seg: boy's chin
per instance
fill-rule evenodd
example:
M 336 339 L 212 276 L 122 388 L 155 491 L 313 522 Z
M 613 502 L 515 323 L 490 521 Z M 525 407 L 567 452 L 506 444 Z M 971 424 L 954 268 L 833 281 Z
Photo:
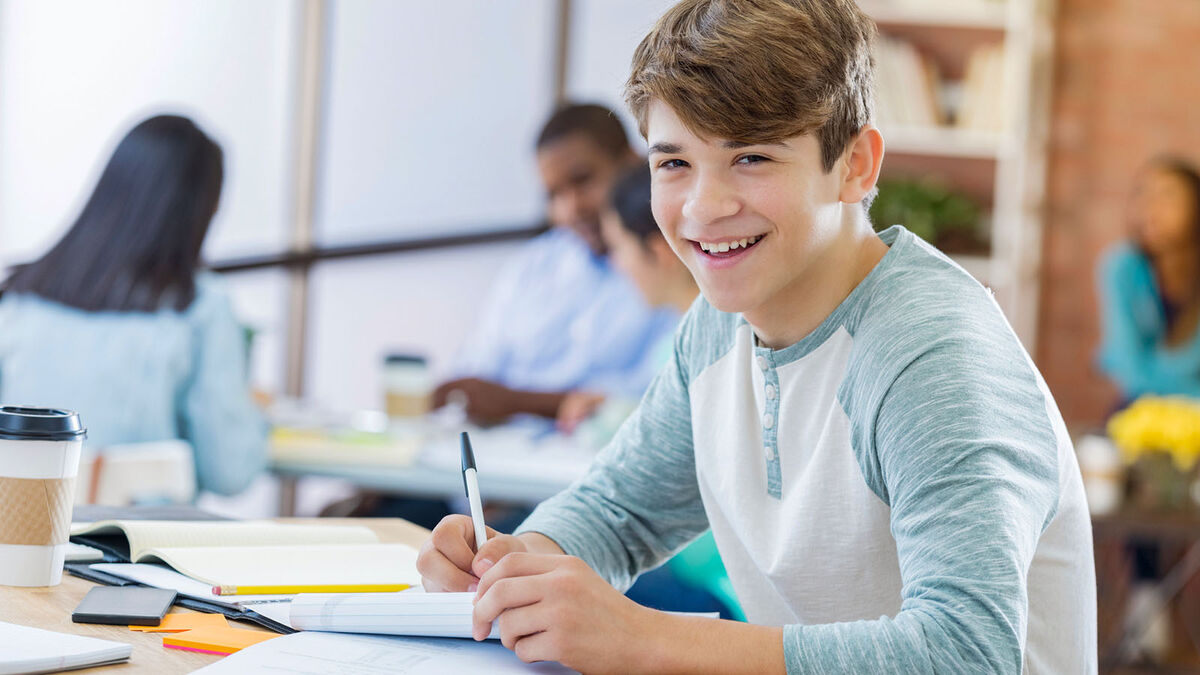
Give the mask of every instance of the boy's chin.
M 756 306 L 749 294 L 743 289 L 720 289 L 706 288 L 702 286 L 701 291 L 706 301 L 716 309 L 726 313 L 742 313 Z

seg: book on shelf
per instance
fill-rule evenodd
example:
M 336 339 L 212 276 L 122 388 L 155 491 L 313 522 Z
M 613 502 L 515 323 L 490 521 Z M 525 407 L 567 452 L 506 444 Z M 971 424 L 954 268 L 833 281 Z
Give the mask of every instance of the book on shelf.
M 885 129 L 947 129 L 994 134 L 1001 134 L 1007 126 L 1005 51 L 1002 43 L 982 43 L 969 52 L 961 81 L 948 81 L 943 78 L 936 63 L 908 40 L 882 35 L 876 45 L 876 107 L 878 124 Z
M 946 120 L 939 91 L 941 79 L 936 64 L 924 55 L 910 42 L 882 35 L 876 45 L 876 91 L 878 119 L 881 125 L 896 127 L 935 127 L 944 124 Z

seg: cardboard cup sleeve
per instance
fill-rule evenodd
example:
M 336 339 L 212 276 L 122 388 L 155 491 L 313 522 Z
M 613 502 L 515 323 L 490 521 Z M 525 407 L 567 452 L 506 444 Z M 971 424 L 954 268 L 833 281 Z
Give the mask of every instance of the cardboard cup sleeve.
M 74 495 L 75 477 L 46 479 L 0 477 L 0 544 L 17 545 L 52 546 L 66 543 L 68 539 Z

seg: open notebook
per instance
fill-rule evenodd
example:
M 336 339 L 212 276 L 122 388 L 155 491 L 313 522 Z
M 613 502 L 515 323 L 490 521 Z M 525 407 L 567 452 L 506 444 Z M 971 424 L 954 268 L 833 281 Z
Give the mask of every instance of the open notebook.
M 126 521 L 121 520 L 72 525 L 73 539 L 102 548 L 118 559 L 138 563 L 161 562 L 192 578 L 213 586 L 281 586 L 355 584 L 419 584 L 420 578 L 416 570 L 416 549 L 400 544 L 381 544 L 374 533 L 365 527 L 336 525 L 286 525 L 270 522 L 224 522 Z

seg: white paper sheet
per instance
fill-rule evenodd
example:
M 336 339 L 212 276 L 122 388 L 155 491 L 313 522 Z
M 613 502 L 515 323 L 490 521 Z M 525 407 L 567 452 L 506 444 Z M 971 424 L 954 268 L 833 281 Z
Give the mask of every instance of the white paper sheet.
M 16 673 L 37 673 L 52 672 L 123 661 L 129 658 L 132 648 L 129 644 L 45 630 L 13 624 L 0 622 L 0 675 Z
M 362 675 L 443 675 L 447 673 L 487 673 L 491 675 L 521 675 L 532 673 L 555 675 L 576 672 L 556 663 L 526 664 L 497 642 L 477 643 L 471 640 L 357 635 L 313 632 L 302 632 L 266 641 L 242 650 L 196 672 L 211 675 L 269 672 L 282 674 L 309 675 L 354 673 Z
M 156 548 L 145 551 L 142 560 L 146 562 L 162 561 L 189 577 L 213 585 L 252 586 L 353 585 L 420 584 L 420 575 L 416 567 L 418 549 L 402 544 L 375 544 L 304 545 L 173 548 Z
M 285 603 L 294 596 L 288 595 L 257 595 L 219 596 L 211 592 L 212 585 L 192 579 L 163 565 L 137 563 L 100 563 L 91 565 L 92 569 L 154 587 L 172 589 L 185 596 L 215 603 L 234 608 L 266 602 Z

